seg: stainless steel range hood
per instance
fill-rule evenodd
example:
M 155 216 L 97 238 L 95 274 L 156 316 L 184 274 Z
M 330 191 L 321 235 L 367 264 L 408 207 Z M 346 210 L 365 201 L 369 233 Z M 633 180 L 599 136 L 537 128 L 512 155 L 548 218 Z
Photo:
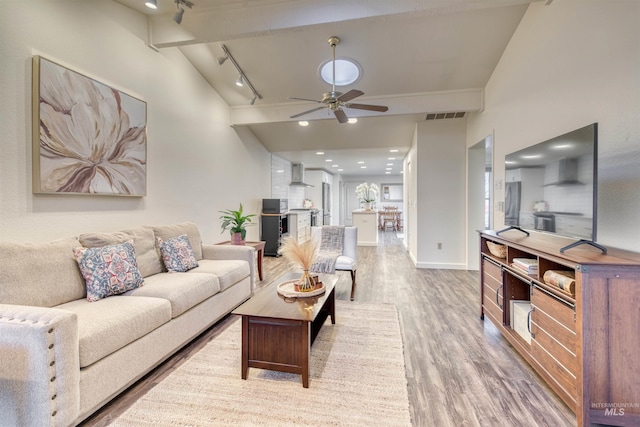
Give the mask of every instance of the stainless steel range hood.
M 314 186 L 304 182 L 304 163 L 293 163 L 292 166 L 292 182 L 289 184 L 292 186 L 299 186 L 312 187 Z
M 552 178 L 550 182 L 545 184 L 544 186 L 561 186 L 586 185 L 578 180 L 578 165 L 579 160 L 576 158 L 563 158 L 557 164 L 546 166 L 549 167 L 553 167 L 551 174 Z

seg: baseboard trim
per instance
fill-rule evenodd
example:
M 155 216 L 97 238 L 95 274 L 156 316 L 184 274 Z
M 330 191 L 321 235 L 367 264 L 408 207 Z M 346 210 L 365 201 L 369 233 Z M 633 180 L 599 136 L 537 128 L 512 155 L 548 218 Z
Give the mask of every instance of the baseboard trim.
M 466 264 L 456 263 L 441 263 L 419 262 L 415 263 L 416 268 L 423 269 L 441 269 L 462 270 L 467 270 Z

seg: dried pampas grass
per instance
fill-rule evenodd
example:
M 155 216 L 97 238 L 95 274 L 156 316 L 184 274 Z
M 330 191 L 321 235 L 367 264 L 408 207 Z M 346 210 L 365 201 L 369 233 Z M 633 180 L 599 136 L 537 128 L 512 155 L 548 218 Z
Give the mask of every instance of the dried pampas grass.
M 315 260 L 317 249 L 315 242 L 311 239 L 301 244 L 294 238 L 289 236 L 284 239 L 278 252 L 286 258 L 290 263 L 298 266 L 303 270 L 309 270 Z

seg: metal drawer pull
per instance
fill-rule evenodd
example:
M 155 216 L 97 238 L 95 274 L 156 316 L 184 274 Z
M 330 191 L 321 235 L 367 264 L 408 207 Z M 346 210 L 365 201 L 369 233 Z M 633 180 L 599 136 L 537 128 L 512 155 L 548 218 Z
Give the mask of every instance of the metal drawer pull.
M 535 334 L 531 332 L 531 314 L 534 310 L 535 312 L 535 306 L 532 306 L 528 313 L 527 322 L 527 327 L 528 331 L 532 338 L 535 338 Z
M 501 309 L 503 308 L 501 304 L 499 302 L 499 293 L 501 289 L 502 289 L 504 285 L 502 283 L 499 288 L 496 289 L 496 305 L 498 305 Z

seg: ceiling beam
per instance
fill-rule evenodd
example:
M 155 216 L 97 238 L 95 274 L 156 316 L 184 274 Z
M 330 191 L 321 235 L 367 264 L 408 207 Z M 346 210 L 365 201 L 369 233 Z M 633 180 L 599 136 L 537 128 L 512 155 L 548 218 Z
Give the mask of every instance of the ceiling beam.
M 535 0 L 458 0 L 454 2 L 447 0 L 303 0 L 299 1 L 267 1 L 236 4 L 213 8 L 198 8 L 197 2 L 194 8 L 187 11 L 181 25 L 176 25 L 171 18 L 171 14 L 158 14 L 149 18 L 150 44 L 157 48 L 226 41 L 243 38 L 257 37 L 282 32 L 291 32 L 303 29 L 349 21 L 378 21 L 382 19 L 404 19 L 505 6 L 530 3 Z

